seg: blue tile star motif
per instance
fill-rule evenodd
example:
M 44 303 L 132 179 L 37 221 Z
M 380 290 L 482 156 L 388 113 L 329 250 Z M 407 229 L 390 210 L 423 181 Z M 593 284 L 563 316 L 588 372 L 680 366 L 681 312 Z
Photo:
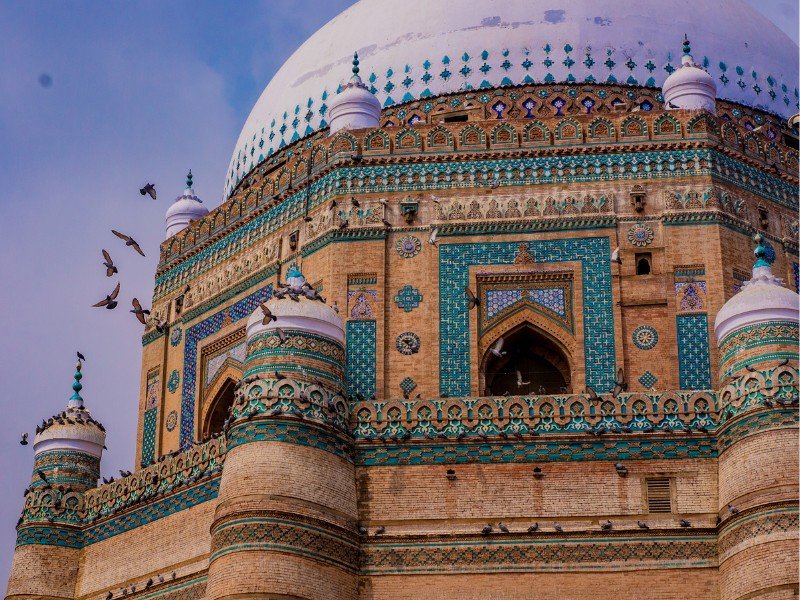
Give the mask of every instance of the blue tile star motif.
M 396 296 L 395 294 L 394 301 L 398 307 L 402 309 L 406 312 L 411 312 L 413 309 L 418 307 L 423 298 L 422 294 L 415 288 L 411 285 L 404 285 L 398 292 Z
M 409 395 L 417 386 L 416 382 L 410 377 L 405 377 L 399 385 L 401 389 L 405 392 L 406 395 Z

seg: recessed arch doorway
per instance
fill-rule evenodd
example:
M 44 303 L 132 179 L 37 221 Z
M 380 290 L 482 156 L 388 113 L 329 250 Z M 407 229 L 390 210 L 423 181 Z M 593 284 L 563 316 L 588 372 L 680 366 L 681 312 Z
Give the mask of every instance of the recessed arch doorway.
M 517 395 L 556 394 L 569 393 L 571 389 L 571 373 L 568 355 L 559 342 L 532 324 L 525 322 L 500 336 L 484 354 L 481 369 L 484 391 L 484 395 Z
M 209 409 L 206 414 L 202 430 L 202 439 L 208 438 L 215 434 L 222 432 L 224 423 L 229 414 L 230 408 L 234 404 L 235 396 L 236 383 L 232 378 L 227 378 L 220 387 L 209 405 Z

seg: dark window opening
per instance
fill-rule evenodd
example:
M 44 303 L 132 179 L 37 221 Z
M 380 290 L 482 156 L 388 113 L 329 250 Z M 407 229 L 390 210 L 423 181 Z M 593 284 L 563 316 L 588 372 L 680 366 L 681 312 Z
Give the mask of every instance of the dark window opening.
M 176 316 L 181 314 L 182 312 L 184 301 L 184 296 L 182 293 L 181 295 L 175 298 L 175 312 Z
M 468 114 L 461 114 L 457 115 L 452 115 L 443 117 L 443 122 L 445 123 L 464 122 L 468 121 Z
M 652 257 L 650 253 L 638 253 L 635 255 L 636 275 L 646 275 L 651 274 L 652 270 Z
M 800 149 L 800 144 L 797 136 L 784 133 L 783 136 L 783 140 L 785 145 L 796 150 Z
M 487 395 L 504 395 L 557 394 L 568 393 L 570 389 L 570 374 L 568 361 L 557 345 L 550 339 L 526 324 L 505 335 L 498 356 L 490 350 L 485 361 L 485 390 Z M 498 349 L 496 342 L 493 349 Z
M 210 410 L 206 418 L 206 426 L 204 432 L 203 439 L 208 438 L 215 434 L 222 432 L 224 423 L 228 416 L 230 408 L 233 404 L 234 400 L 235 382 L 229 378 L 222 386 L 212 402 Z
M 759 208 L 758 210 L 760 226 L 765 231 L 769 229 L 769 215 L 767 209 Z

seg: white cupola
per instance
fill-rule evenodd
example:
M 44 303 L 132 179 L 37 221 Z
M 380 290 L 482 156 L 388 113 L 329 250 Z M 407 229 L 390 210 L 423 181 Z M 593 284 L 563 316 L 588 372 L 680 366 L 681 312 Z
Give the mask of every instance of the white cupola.
M 681 67 L 671 73 L 662 86 L 665 109 L 670 110 L 684 109 L 689 110 L 706 110 L 711 113 L 716 113 L 716 87 L 713 77 L 701 66 L 694 62 L 691 52 L 689 40 L 684 36 Z
M 342 85 L 340 91 L 331 102 L 329 112 L 329 120 L 330 136 L 341 130 L 351 130 L 380 127 L 381 104 L 378 99 L 362 81 L 359 75 L 359 65 L 358 54 L 355 52 L 353 59 L 352 76 L 348 82 Z
M 186 184 L 186 188 L 181 196 L 179 196 L 167 210 L 165 219 L 166 225 L 166 237 L 169 238 L 183 229 L 188 226 L 190 222 L 201 218 L 207 215 L 209 211 L 195 194 L 193 188 L 193 177 L 190 169 L 187 177 Z

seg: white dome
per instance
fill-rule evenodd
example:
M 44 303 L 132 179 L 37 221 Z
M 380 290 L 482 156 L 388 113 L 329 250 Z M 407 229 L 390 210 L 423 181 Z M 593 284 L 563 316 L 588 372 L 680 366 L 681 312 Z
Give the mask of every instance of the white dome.
M 268 310 L 278 318 L 263 324 L 264 314 L 260 306 L 248 318 L 246 328 L 246 335 L 248 340 L 252 339 L 258 334 L 278 328 L 304 331 L 333 339 L 344 345 L 345 337 L 343 321 L 336 311 L 323 302 L 307 298 L 300 293 L 296 302 L 288 297 L 280 298 L 274 297 L 266 303 Z M 291 289 L 299 291 L 305 282 L 304 278 L 297 267 L 291 266 L 287 275 L 287 282 Z
M 756 250 L 758 259 L 754 267 L 752 279 L 744 284 L 741 290 L 723 305 L 717 315 L 714 326 L 718 344 L 732 332 L 746 326 L 773 321 L 800 322 L 800 295 L 783 286 L 783 282 L 773 275 L 770 264 L 763 259 L 763 252 L 759 255 L 759 249 L 764 248 L 759 245 Z
M 542 0 L 406 0 L 361 0 L 317 31 L 281 67 L 255 104 L 235 147 L 226 180 L 225 196 L 246 173 L 275 150 L 328 125 L 330 104 L 341 84 L 349 77 L 352 52 L 359 52 L 362 78 L 384 106 L 470 88 L 530 83 L 580 81 L 612 82 L 662 86 L 668 74 L 680 65 L 682 36 L 685 32 L 693 42 L 695 61 L 708 70 L 718 87 L 718 96 L 787 116 L 797 111 L 798 48 L 782 31 L 742 0 L 713 1 L 707 0 L 642 0 L 635 3 L 616 0 L 576 0 L 560 3 Z
M 192 187 L 192 175 L 190 171 L 187 177 L 187 186 L 182 195 L 176 198 L 174 202 L 168 209 L 165 216 L 166 228 L 166 237 L 169 238 L 188 226 L 191 221 L 197 220 L 209 214 L 209 210 L 203 205 L 202 200 L 196 196 Z

